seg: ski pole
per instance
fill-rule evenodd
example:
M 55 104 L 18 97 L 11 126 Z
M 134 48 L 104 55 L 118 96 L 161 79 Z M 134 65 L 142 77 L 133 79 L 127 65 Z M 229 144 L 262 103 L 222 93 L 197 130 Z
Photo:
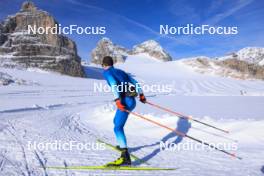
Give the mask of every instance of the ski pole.
M 124 110 L 129 113 L 145 120 L 152 123 L 169 130 L 170 131 L 171 131 L 182 137 L 186 137 L 193 140 L 197 142 L 208 146 L 216 150 L 224 153 L 228 155 L 236 158 L 241 160 L 242 158 L 237 156 L 233 153 L 231 153 L 225 150 L 221 149 L 218 148 L 214 146 L 207 143 L 208 142 L 202 142 L 204 141 L 195 138 L 179 131 L 175 129 L 169 127 L 163 124 L 153 120 L 145 117 L 139 114 L 132 112 L 128 110 Z
M 164 107 L 162 107 L 158 105 L 151 103 L 147 101 L 146 102 L 146 103 L 152 106 L 163 110 L 175 115 L 179 116 L 180 118 L 184 118 L 204 125 L 215 129 L 226 133 L 229 133 L 229 131 L 222 129 L 219 128 L 204 122 L 200 121 L 196 119 L 194 119 L 190 116 L 187 116 L 171 110 Z

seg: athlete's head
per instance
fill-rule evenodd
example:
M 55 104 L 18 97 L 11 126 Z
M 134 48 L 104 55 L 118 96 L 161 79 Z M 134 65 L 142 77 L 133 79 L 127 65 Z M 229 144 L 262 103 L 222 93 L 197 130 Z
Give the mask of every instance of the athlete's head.
M 102 67 L 106 69 L 112 66 L 113 66 L 114 62 L 113 63 L 113 58 L 110 56 L 105 56 L 103 59 L 102 63 Z

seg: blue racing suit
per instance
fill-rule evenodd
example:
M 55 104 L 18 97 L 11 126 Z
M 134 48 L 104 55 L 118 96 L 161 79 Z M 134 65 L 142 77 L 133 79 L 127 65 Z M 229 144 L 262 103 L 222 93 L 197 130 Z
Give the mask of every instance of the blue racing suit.
M 105 70 L 103 74 L 108 84 L 111 88 L 114 95 L 115 99 L 120 99 L 122 104 L 124 105 L 127 110 L 131 111 L 135 108 L 136 104 L 135 97 L 131 96 L 128 96 L 123 92 L 118 89 L 118 85 L 127 85 L 128 83 L 134 85 L 137 93 L 140 94 L 142 93 L 142 90 L 138 83 L 138 82 L 125 72 L 123 70 L 117 69 L 113 67 L 111 67 L 106 70 Z M 117 109 L 114 119 L 114 130 L 116 138 L 118 145 L 122 148 L 127 148 L 127 144 L 126 137 L 124 131 L 124 126 L 127 120 L 129 114 L 128 112 Z

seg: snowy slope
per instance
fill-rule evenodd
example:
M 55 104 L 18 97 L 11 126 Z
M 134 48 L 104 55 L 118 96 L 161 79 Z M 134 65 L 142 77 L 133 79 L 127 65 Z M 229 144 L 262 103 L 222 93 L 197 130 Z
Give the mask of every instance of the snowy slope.
M 238 148 L 235 152 L 244 159 L 237 160 L 219 152 L 207 149 L 203 150 L 189 150 L 159 151 L 159 141 L 165 141 L 176 142 L 180 145 L 196 144 L 188 139 L 180 139 L 172 133 L 135 117 L 130 117 L 125 128 L 131 152 L 146 161 L 151 167 L 168 167 L 179 168 L 174 171 L 76 171 L 52 170 L 45 167 L 50 166 L 83 165 L 101 165 L 118 157 L 117 152 L 104 148 L 100 150 L 74 150 L 70 151 L 56 150 L 33 150 L 28 147 L 28 141 L 39 143 L 45 141 L 53 142 L 57 140 L 62 142 L 77 141 L 82 143 L 89 142 L 95 142 L 99 138 L 115 144 L 112 121 L 115 113 L 115 109 L 111 92 L 94 92 L 94 83 L 105 84 L 101 74 L 102 70 L 94 65 L 86 66 L 86 72 L 89 76 L 89 79 L 64 76 L 54 73 L 41 72 L 36 70 L 30 71 L 6 69 L 0 68 L 0 72 L 10 75 L 14 78 L 33 84 L 22 84 L 12 83 L 8 86 L 0 86 L 0 175 L 90 175 L 185 175 L 189 176 L 196 175 L 239 175 L 262 175 L 261 170 L 264 164 L 263 152 L 264 142 L 264 122 L 263 118 L 264 114 L 263 108 L 264 104 L 264 81 L 245 81 L 195 73 L 181 61 L 161 62 L 145 55 L 129 56 L 125 63 L 116 66 L 126 70 L 144 85 L 172 85 L 172 90 L 168 92 L 146 92 L 147 99 L 152 102 L 160 104 L 222 128 L 228 129 L 231 133 L 227 135 L 196 123 L 190 123 L 170 114 L 154 109 L 147 105 L 139 103 L 135 111 L 140 113 L 195 137 L 211 143 L 219 142 L 228 145 L 234 145 Z

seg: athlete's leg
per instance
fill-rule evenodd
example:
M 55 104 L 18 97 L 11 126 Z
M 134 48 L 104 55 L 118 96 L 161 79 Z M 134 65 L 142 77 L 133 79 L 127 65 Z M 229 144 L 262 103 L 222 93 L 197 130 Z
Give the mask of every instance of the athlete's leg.
M 124 103 L 126 107 L 127 110 L 131 111 L 135 108 L 136 104 L 136 101 L 134 97 L 125 97 L 124 99 Z
M 126 139 L 124 132 L 124 129 L 123 128 L 128 117 L 128 113 L 120 110 L 118 109 L 116 112 L 114 119 L 114 130 L 116 138 L 118 145 L 122 148 L 127 148 L 127 144 Z
M 124 126 L 127 120 L 129 113 L 122 111 L 118 109 L 116 112 L 114 120 L 114 130 L 116 137 L 118 145 L 122 148 L 127 148 L 127 144 L 126 137 L 124 131 Z M 122 101 L 122 102 L 126 107 L 126 109 L 130 110 L 130 111 L 134 109 L 136 104 L 136 102 L 134 98 L 132 97 L 125 97 Z

